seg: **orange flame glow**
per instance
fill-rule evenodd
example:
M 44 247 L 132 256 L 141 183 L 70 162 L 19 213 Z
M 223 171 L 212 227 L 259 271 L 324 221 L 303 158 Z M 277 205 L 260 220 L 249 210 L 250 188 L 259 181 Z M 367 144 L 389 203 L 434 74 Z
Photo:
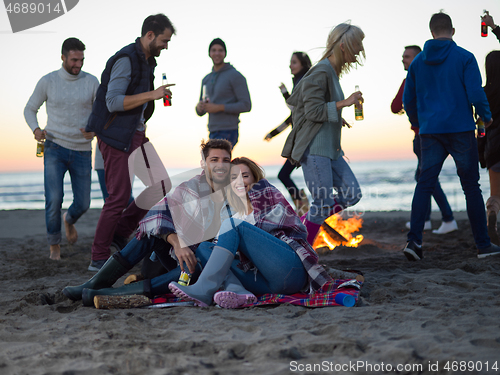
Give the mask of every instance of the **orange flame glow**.
M 334 229 L 345 238 L 348 242 L 341 241 L 334 239 L 321 227 L 316 237 L 313 246 L 314 250 L 321 247 L 328 247 L 331 251 L 337 246 L 358 247 L 359 243 L 363 240 L 363 235 L 352 236 L 352 233 L 358 232 L 362 226 L 363 220 L 361 217 L 357 216 L 343 220 L 339 215 L 333 215 L 328 218 L 325 221 L 328 225 Z

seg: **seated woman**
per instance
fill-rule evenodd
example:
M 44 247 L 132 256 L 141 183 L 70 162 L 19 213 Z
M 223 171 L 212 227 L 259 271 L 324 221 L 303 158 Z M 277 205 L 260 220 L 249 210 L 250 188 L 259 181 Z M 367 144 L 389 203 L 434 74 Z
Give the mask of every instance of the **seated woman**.
M 234 159 L 231 174 L 232 183 L 228 193 L 228 201 L 234 200 L 235 195 L 243 198 L 244 209 L 240 211 L 239 218 L 233 217 L 223 221 L 218 237 L 217 244 L 203 243 L 199 246 L 196 253 L 204 267 L 196 283 L 190 286 L 183 286 L 175 282 L 170 283 L 169 289 L 180 298 L 192 300 L 199 306 L 208 306 L 214 301 L 222 307 L 235 308 L 256 300 L 254 294 L 276 293 L 291 294 L 306 290 L 317 290 L 332 279 L 318 263 L 318 256 L 308 243 L 306 229 L 293 209 L 278 189 L 263 178 L 262 169 L 253 161 L 244 157 Z M 234 259 L 238 251 L 240 260 Z M 222 285 L 224 290 L 217 292 Z

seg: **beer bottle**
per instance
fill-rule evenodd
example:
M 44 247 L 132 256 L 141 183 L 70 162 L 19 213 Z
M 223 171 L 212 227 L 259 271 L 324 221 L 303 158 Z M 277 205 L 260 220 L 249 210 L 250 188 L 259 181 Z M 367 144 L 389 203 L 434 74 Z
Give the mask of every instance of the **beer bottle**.
M 355 104 L 355 120 L 362 120 L 364 119 L 363 108 L 363 103 L 360 99 L 358 104 Z M 355 92 L 359 91 L 359 87 L 357 84 L 355 87 Z
M 165 106 L 170 106 L 172 105 L 172 101 L 170 95 L 168 94 L 167 93 L 163 99 L 164 105 Z M 166 85 L 168 82 L 167 83 L 166 73 L 162 73 L 162 85 Z

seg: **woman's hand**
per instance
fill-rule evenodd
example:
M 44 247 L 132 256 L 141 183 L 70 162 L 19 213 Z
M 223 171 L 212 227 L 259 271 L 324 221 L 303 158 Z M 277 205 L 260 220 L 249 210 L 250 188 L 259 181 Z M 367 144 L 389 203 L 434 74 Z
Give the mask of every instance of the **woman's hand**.
M 348 97 L 348 98 L 341 101 L 336 102 L 337 111 L 338 110 L 342 109 L 340 108 L 348 107 L 354 104 L 358 106 L 359 102 L 363 103 L 364 101 L 361 91 L 356 91 Z

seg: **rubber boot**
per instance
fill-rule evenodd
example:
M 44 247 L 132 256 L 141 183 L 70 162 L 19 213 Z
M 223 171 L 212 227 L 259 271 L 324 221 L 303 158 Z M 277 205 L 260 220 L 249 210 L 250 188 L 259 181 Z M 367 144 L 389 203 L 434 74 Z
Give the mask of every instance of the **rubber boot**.
M 65 296 L 74 301 L 81 300 L 83 289 L 87 288 L 90 289 L 99 289 L 111 287 L 119 278 L 129 271 L 132 267 L 118 252 L 109 258 L 98 272 L 87 282 L 78 286 L 69 286 L 64 288 L 62 292 Z
M 94 306 L 94 297 L 97 295 L 146 295 L 149 293 L 145 292 L 145 281 L 149 283 L 149 280 L 143 280 L 116 288 L 91 289 L 85 288 L 82 292 L 82 301 L 84 306 Z M 148 297 L 152 297 L 149 294 Z
M 228 250 L 219 246 L 215 246 L 210 256 L 197 281 L 194 285 L 186 286 L 182 286 L 176 282 L 172 282 L 169 284 L 169 288 L 177 297 L 194 301 L 196 306 L 206 307 L 211 304 L 215 293 L 216 293 L 226 277 L 235 255 Z
M 244 288 L 239 279 L 235 276 L 230 269 L 222 285 L 224 290 L 219 292 L 215 293 L 214 297 L 214 301 L 221 307 L 225 308 L 232 309 L 240 307 L 244 305 L 251 304 L 255 303 L 257 300 L 256 296 Z
M 307 231 L 307 242 L 312 246 L 315 238 L 320 229 L 321 225 L 319 224 L 314 223 L 308 220 L 307 219 L 307 214 L 305 214 L 305 215 L 301 217 L 301 220 L 306 227 Z

